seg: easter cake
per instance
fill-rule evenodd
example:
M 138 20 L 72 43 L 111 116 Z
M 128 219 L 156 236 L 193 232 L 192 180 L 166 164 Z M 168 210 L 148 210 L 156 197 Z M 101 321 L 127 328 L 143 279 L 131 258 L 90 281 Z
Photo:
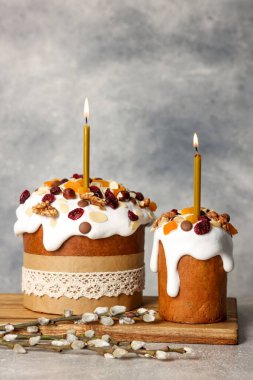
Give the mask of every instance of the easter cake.
M 232 236 L 238 232 L 230 222 L 229 214 L 219 214 L 212 210 L 202 208 L 199 219 L 195 220 L 193 208 L 186 208 L 180 211 L 174 209 L 161 215 L 153 224 L 154 240 L 150 266 L 152 272 L 158 272 L 159 313 L 165 320 L 182 323 L 212 323 L 226 319 L 227 275 L 233 268 L 233 247 Z
M 24 306 L 35 311 L 57 314 L 62 314 L 66 308 L 72 309 L 75 314 L 93 310 L 99 306 L 125 305 L 129 310 L 141 305 L 144 285 L 144 235 L 145 226 L 151 225 L 154 220 L 155 203 L 146 198 L 139 192 L 129 191 L 122 185 L 114 181 L 109 181 L 98 178 L 90 179 L 89 189 L 84 189 L 82 175 L 74 174 L 70 179 L 56 179 L 46 182 L 31 194 L 27 189 L 20 195 L 20 204 L 17 210 L 17 220 L 14 227 L 15 234 L 23 236 L 24 250 L 24 262 L 22 270 L 22 290 L 24 294 Z

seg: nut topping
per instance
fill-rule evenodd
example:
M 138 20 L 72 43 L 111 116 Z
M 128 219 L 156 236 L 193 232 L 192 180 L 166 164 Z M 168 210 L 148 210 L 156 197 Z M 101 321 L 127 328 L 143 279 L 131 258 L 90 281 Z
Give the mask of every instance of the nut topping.
M 49 201 L 45 201 L 47 202 L 42 202 L 37 204 L 37 205 L 32 207 L 32 209 L 33 213 L 38 214 L 43 216 L 47 216 L 56 218 L 58 216 L 58 212 L 57 209 L 52 206 L 51 206 Z

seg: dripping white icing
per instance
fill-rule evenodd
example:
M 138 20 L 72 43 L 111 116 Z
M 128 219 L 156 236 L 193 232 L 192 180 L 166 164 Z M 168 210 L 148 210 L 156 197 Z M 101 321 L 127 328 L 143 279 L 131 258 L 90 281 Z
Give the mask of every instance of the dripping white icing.
M 163 245 L 165 254 L 167 269 L 167 292 L 169 296 L 176 297 L 178 294 L 180 286 L 180 280 L 177 268 L 180 259 L 185 255 L 189 255 L 200 260 L 207 260 L 218 255 L 221 256 L 223 263 L 223 267 L 226 272 L 232 271 L 234 265 L 233 258 L 233 244 L 231 236 L 223 229 L 218 227 L 212 227 L 209 233 L 202 235 L 197 235 L 193 229 L 190 231 L 183 231 L 179 224 L 177 229 L 172 231 L 168 234 L 164 236 L 163 226 L 156 229 L 154 233 L 154 238 L 153 247 L 150 264 L 150 268 L 152 272 L 157 272 L 158 268 L 158 262 L 159 240 Z
M 46 250 L 51 251 L 57 250 L 66 240 L 72 236 L 85 236 L 91 239 L 107 238 L 113 235 L 128 236 L 134 233 L 140 225 L 146 225 L 151 223 L 154 219 L 154 214 L 147 208 L 142 208 L 135 204 L 131 201 L 125 202 L 115 210 L 106 206 L 106 210 L 100 210 L 97 206 L 89 205 L 83 209 L 84 213 L 79 219 L 75 220 L 68 218 L 68 212 L 79 207 L 77 202 L 81 200 L 78 196 L 74 199 L 65 199 L 62 194 L 56 196 L 56 200 L 51 204 L 59 211 L 59 216 L 56 218 L 47 217 L 32 213 L 31 208 L 41 202 L 43 195 L 39 195 L 34 191 L 24 204 L 19 205 L 16 212 L 17 216 L 17 220 L 14 226 L 14 231 L 16 235 L 20 235 L 26 232 L 33 233 L 37 231 L 43 225 L 43 243 Z M 107 221 L 100 223 L 96 222 L 89 217 L 89 212 L 100 212 L 106 215 Z M 90 232 L 84 235 L 79 230 L 79 225 L 83 222 L 88 222 L 91 226 Z M 128 214 L 129 209 L 139 216 L 138 222 L 133 222 L 129 219 Z M 63 212 L 62 204 L 64 204 L 68 211 Z M 52 225 L 52 218 L 54 223 Z M 49 187 L 47 192 L 49 193 Z

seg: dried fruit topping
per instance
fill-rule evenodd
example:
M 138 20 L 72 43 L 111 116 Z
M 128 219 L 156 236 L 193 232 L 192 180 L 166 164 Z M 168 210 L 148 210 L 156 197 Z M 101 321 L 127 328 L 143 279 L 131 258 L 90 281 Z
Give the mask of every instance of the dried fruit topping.
M 50 189 L 50 193 L 54 195 L 59 195 L 61 192 L 61 188 L 58 186 L 54 186 Z
M 197 223 L 194 227 L 194 230 L 197 235 L 201 235 L 205 234 L 209 232 L 211 227 L 210 224 L 209 220 L 205 219 L 206 220 L 202 219 L 201 221 Z
M 142 201 L 144 200 L 144 197 L 142 193 L 140 192 L 136 192 L 136 196 L 135 196 L 137 200 Z
M 154 202 L 150 202 L 149 207 L 150 211 L 154 212 L 154 210 L 155 212 L 157 208 L 157 204 Z
M 56 198 L 55 197 L 53 194 L 45 194 L 42 199 L 42 202 L 47 202 L 51 203 L 55 201 Z
M 170 233 L 172 231 L 178 228 L 178 226 L 177 222 L 176 222 L 173 220 L 164 225 L 163 230 L 164 234 L 166 235 Z
M 20 196 L 20 204 L 24 204 L 26 200 L 30 197 L 30 192 L 28 190 L 24 190 Z
M 64 188 L 63 194 L 64 198 L 69 199 L 75 199 L 76 197 L 75 191 L 71 188 L 66 188 L 65 190 Z
M 173 209 L 172 208 L 171 213 L 175 213 L 173 214 L 178 215 L 178 210 L 177 209 Z
M 108 188 L 105 193 L 105 195 L 106 199 L 105 204 L 113 209 L 117 209 L 119 205 L 118 200 L 109 188 Z
M 194 212 L 194 207 L 189 207 L 182 209 L 181 212 L 182 215 L 189 214 L 193 214 Z
M 210 218 L 206 215 L 200 215 L 199 220 L 205 220 L 210 221 Z
M 186 220 L 182 222 L 180 226 L 183 231 L 187 231 L 187 232 L 191 230 L 193 226 L 193 224 L 189 221 Z
M 99 187 L 95 186 L 90 186 L 90 188 L 89 188 L 92 193 L 96 196 L 102 199 L 103 197 L 101 190 L 100 191 Z
M 137 221 L 139 219 L 138 215 L 137 215 L 133 212 L 130 210 L 128 212 L 128 216 L 131 221 Z
M 81 208 L 77 208 L 73 210 L 68 213 L 68 217 L 73 220 L 77 220 L 78 219 L 84 214 L 84 210 Z
M 61 183 L 61 181 L 60 180 L 56 180 L 51 183 L 51 187 L 58 187 Z
M 130 200 L 130 193 L 127 191 L 123 190 L 119 192 L 118 195 L 118 200 L 121 201 L 126 202 Z
M 113 209 L 117 209 L 119 205 L 117 198 L 108 197 L 106 200 L 105 204 Z
M 137 202 L 135 198 L 131 197 L 130 200 L 133 204 L 137 204 Z
M 83 178 L 83 175 L 82 174 L 74 173 L 72 176 L 72 178 L 78 179 Z
M 68 180 L 68 179 L 65 178 L 61 180 L 58 184 L 59 185 L 61 185 L 69 181 Z
M 107 188 L 105 192 L 105 196 L 106 198 L 110 197 L 114 197 L 114 195 L 112 191 L 108 188 Z

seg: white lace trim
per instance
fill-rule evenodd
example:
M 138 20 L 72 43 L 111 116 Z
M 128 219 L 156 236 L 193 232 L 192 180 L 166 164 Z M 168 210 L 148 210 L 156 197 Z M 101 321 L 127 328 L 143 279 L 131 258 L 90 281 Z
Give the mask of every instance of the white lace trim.
M 70 298 L 77 299 L 81 297 L 85 297 L 91 299 L 98 299 L 103 296 L 112 297 L 116 297 L 121 294 L 132 295 L 136 292 L 141 292 L 144 288 L 144 279 L 145 275 L 144 266 L 139 268 L 130 270 L 113 272 L 90 272 L 82 273 L 60 272 L 52 272 L 30 269 L 23 267 L 22 270 L 22 291 L 29 295 L 33 294 L 37 296 L 42 296 L 46 295 L 52 298 L 58 298 L 64 296 Z

